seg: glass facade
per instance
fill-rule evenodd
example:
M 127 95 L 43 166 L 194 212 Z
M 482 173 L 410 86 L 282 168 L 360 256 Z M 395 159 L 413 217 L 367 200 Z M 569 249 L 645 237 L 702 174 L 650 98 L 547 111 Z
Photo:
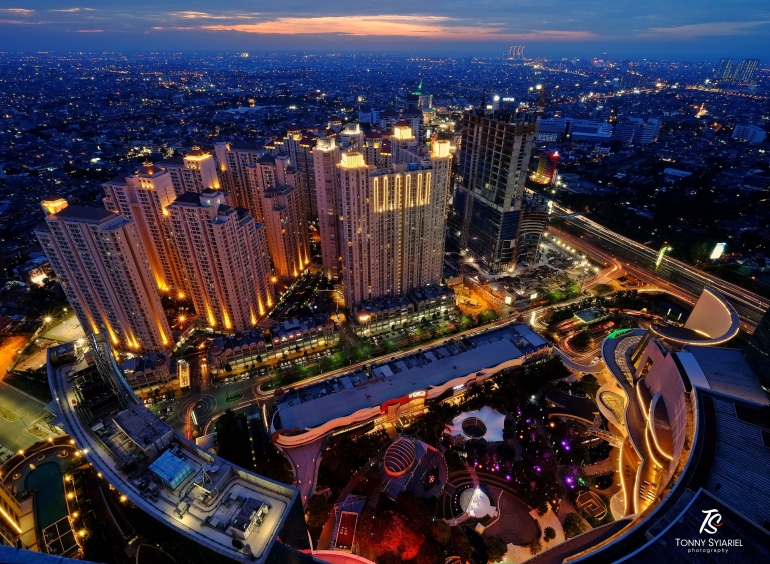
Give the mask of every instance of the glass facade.
M 173 490 L 183 483 L 185 479 L 194 472 L 188 463 L 177 457 L 170 451 L 166 451 L 149 466 L 150 470 L 168 487 Z
M 462 250 L 466 250 L 481 262 L 482 267 L 491 272 L 498 272 L 513 268 L 517 259 L 517 244 L 526 176 L 531 152 L 536 136 L 537 127 L 534 114 L 469 112 L 462 117 L 463 135 L 461 147 L 458 153 L 458 172 L 450 228 L 451 235 Z

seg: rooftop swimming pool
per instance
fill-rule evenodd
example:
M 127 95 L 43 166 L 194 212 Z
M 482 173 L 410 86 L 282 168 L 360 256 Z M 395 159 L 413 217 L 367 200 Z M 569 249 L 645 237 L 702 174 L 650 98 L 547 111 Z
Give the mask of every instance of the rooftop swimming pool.
M 34 501 L 34 509 L 37 527 L 40 531 L 68 515 L 62 472 L 58 463 L 51 461 L 39 465 L 26 476 L 23 487 L 28 490 L 34 487 L 38 488 Z

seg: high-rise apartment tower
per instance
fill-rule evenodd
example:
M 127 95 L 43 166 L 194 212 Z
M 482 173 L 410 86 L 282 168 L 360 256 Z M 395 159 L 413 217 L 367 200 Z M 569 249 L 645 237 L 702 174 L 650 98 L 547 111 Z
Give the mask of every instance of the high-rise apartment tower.
M 232 208 L 226 204 L 224 192 L 205 190 L 201 193 L 188 192 L 179 197 L 169 206 L 174 237 L 196 312 L 209 326 L 225 331 L 244 331 L 253 327 L 272 305 L 273 293 L 265 230 L 263 225 L 255 221 L 245 208 Z
M 157 282 L 134 222 L 120 214 L 103 208 L 76 206 L 69 206 L 64 199 L 42 201 L 48 227 L 36 229 L 36 234 L 86 334 L 104 333 L 114 348 L 137 352 L 169 349 L 173 344 L 173 337 L 159 298 Z

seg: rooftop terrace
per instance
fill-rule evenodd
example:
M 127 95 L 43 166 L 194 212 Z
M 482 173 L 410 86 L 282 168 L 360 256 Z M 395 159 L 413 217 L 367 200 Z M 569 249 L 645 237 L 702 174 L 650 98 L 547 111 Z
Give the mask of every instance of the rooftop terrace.
M 91 463 L 111 485 L 149 515 L 205 547 L 235 560 L 264 562 L 292 506 L 299 499 L 297 490 L 243 470 L 199 448 L 179 435 L 137 401 L 127 409 L 87 420 L 78 406 L 73 386 L 77 373 L 88 368 L 85 360 L 81 357 L 73 363 L 55 366 L 49 359 L 49 380 L 68 432 Z M 237 516 L 243 517 L 243 511 L 255 504 L 270 509 L 262 512 L 258 523 L 245 529 L 238 527 Z M 246 550 L 235 548 L 233 537 L 238 536 Z M 95 355 L 104 352 L 92 347 Z M 233 525 L 242 533 L 238 534 L 232 530 Z

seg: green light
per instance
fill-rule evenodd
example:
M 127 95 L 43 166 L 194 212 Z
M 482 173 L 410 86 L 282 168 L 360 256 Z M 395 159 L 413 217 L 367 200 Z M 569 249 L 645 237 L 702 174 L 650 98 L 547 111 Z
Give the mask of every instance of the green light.
M 621 329 L 614 331 L 608 335 L 608 339 L 613 339 L 631 332 L 633 330 L 629 328 L 625 328 L 627 329 Z

